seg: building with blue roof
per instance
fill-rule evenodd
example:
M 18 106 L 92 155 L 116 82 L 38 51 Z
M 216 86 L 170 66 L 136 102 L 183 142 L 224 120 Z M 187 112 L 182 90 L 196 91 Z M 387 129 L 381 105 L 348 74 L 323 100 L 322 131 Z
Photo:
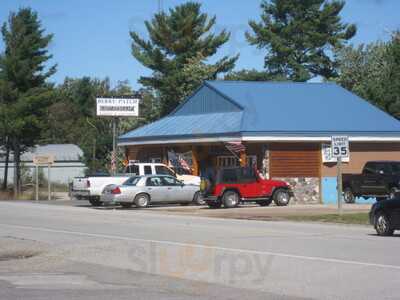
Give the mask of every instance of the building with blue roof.
M 400 122 L 363 99 L 333 83 L 256 82 L 238 81 L 207 81 L 170 114 L 159 120 L 119 136 L 119 146 L 125 146 L 128 159 L 146 161 L 168 161 L 168 151 L 179 153 L 192 153 L 192 165 L 195 174 L 200 173 L 203 165 L 212 165 L 216 168 L 226 166 L 236 165 L 240 163 L 235 154 L 227 150 L 225 143 L 240 141 L 247 148 L 242 160 L 249 164 L 256 164 L 259 169 L 263 169 L 268 177 L 288 180 L 303 192 L 297 198 L 305 202 L 319 202 L 332 196 L 323 196 L 323 181 L 334 179 L 336 163 L 326 155 L 333 135 L 344 135 L 350 137 L 350 160 L 344 164 L 344 172 L 359 173 L 367 160 L 400 160 Z

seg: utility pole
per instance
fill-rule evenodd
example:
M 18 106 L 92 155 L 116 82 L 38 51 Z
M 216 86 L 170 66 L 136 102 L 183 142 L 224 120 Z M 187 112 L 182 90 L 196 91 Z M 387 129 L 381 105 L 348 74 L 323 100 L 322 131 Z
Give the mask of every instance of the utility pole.
M 95 134 L 93 138 L 93 142 L 92 159 L 92 171 L 95 171 L 96 157 L 96 138 L 97 128 L 94 124 L 90 122 L 88 117 L 86 117 L 86 120 L 89 125 L 93 128 L 95 129 Z
M 158 13 L 161 13 L 163 10 L 163 1 L 162 0 L 158 0 Z
M 113 149 L 112 153 L 111 166 L 113 174 L 114 175 L 116 174 L 117 168 L 117 152 L 116 154 L 117 149 L 116 145 L 117 127 L 117 117 L 113 117 L 112 120 L 113 139 Z

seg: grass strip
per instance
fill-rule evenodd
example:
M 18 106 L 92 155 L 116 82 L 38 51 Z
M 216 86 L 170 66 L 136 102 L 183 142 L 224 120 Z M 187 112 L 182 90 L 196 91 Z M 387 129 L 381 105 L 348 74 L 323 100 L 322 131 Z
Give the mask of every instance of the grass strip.
M 341 216 L 338 214 L 332 214 L 310 215 L 297 215 L 281 217 L 284 219 L 292 221 L 307 222 L 322 222 L 331 223 L 352 224 L 356 224 L 369 225 L 369 218 L 368 213 L 364 212 L 360 213 L 346 213 Z

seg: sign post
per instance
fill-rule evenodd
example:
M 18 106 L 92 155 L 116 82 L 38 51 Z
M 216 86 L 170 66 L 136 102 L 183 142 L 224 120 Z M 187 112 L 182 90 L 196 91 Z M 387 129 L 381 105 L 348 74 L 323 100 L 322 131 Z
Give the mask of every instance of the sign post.
M 117 131 L 117 125 L 118 117 L 138 117 L 139 113 L 139 99 L 135 98 L 96 98 L 97 112 L 97 116 L 107 116 L 112 117 L 113 143 L 113 147 L 111 159 L 111 169 L 113 174 L 115 175 L 117 168 L 117 145 L 116 141 Z
M 342 159 L 349 159 L 349 140 L 347 136 L 332 136 L 331 141 L 331 149 L 332 157 L 337 159 L 337 189 L 338 211 L 341 216 L 343 212 L 342 203 L 343 194 L 342 179 L 342 172 L 341 167 L 342 163 Z
M 48 179 L 47 177 L 48 183 L 48 199 L 50 202 L 51 198 L 51 185 L 50 170 L 51 166 L 54 162 L 54 155 L 49 154 L 51 155 L 34 155 L 33 158 L 33 164 L 35 164 L 36 176 L 36 201 L 40 200 L 39 199 L 39 178 L 38 174 L 39 170 L 39 166 L 46 166 L 47 164 L 48 170 Z
M 36 180 L 34 181 L 36 181 L 35 185 L 36 191 L 36 195 L 35 200 L 38 201 L 39 201 L 39 178 L 38 176 L 39 168 L 37 164 L 35 167 L 35 174 Z
M 51 175 L 50 177 L 51 171 L 50 173 L 51 167 L 51 163 L 49 163 L 48 166 L 48 199 L 50 202 L 51 198 Z

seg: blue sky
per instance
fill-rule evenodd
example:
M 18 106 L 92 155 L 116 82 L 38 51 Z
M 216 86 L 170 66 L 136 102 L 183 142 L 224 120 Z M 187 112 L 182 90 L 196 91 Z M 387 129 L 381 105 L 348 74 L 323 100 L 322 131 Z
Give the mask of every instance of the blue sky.
M 151 72 L 139 64 L 131 55 L 129 31 L 134 30 L 145 35 L 143 21 L 151 18 L 158 8 L 158 0 L 56 0 L 0 0 L 0 19 L 1 23 L 7 20 L 10 11 L 15 11 L 19 8 L 28 6 L 37 11 L 44 27 L 48 33 L 54 33 L 54 38 L 50 46 L 50 52 L 54 55 L 53 62 L 58 63 L 58 72 L 50 79 L 60 84 L 66 76 L 73 77 L 91 76 L 101 78 L 108 76 L 113 84 L 120 80 L 128 80 L 135 89 L 139 87 L 137 80 L 141 75 L 147 75 Z M 241 54 L 235 69 L 250 68 L 263 69 L 263 52 L 247 44 L 244 38 L 244 32 L 249 29 L 248 24 L 249 19 L 259 20 L 261 0 L 202 0 L 202 10 L 217 17 L 216 31 L 226 27 L 232 34 L 231 39 L 219 52 L 213 60 L 219 56 Z M 390 36 L 390 31 L 400 28 L 400 0 L 347 0 L 342 16 L 344 21 L 354 23 L 358 26 L 357 36 L 350 41 L 355 44 L 372 42 L 378 40 L 387 40 Z M 164 9 L 186 2 L 181 0 L 162 0 Z M 4 45 L 0 42 L 0 52 Z

